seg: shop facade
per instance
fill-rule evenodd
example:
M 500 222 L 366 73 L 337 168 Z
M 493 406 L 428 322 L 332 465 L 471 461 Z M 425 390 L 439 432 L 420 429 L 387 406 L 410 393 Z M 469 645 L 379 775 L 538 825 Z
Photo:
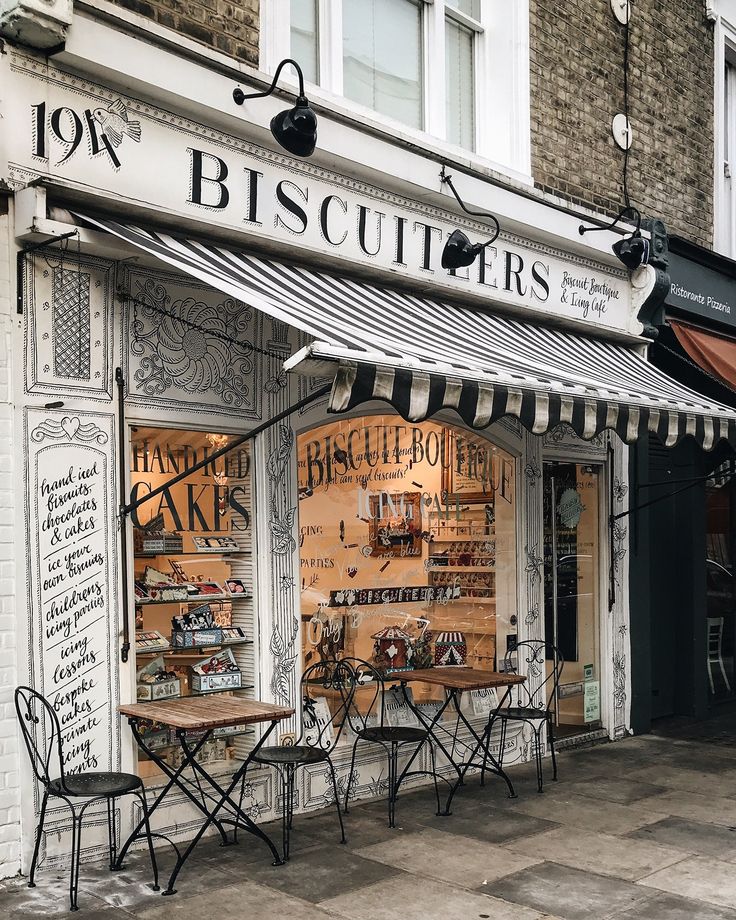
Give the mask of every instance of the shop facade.
M 486 224 L 461 217 L 438 181 L 440 163 L 404 147 L 362 137 L 355 126 L 324 116 L 325 152 L 304 163 L 269 147 L 256 108 L 245 117 L 173 98 L 172 84 L 204 85 L 217 101 L 230 99 L 234 79 L 134 40 L 117 82 L 79 49 L 104 46 L 112 29 L 91 17 L 63 65 L 13 47 L 0 63 L 9 94 L 4 158 L 11 190 L 7 229 L 21 255 L 13 290 L 14 320 L 14 441 L 22 489 L 16 504 L 18 673 L 50 699 L 60 717 L 70 769 L 138 769 L 155 785 L 156 774 L 138 755 L 116 705 L 136 699 L 160 660 L 177 692 L 195 692 L 197 657 L 169 651 L 172 617 L 202 617 L 201 628 L 232 631 L 225 668 L 242 694 L 297 705 L 301 670 L 324 654 L 356 654 L 399 670 L 416 660 L 497 668 L 524 638 L 555 639 L 567 662 L 556 710 L 563 734 L 622 738 L 630 729 L 629 527 L 610 520 L 630 502 L 628 449 L 620 436 L 636 437 L 644 410 L 623 414 L 593 396 L 593 382 L 569 381 L 570 396 L 545 396 L 542 377 L 559 375 L 558 334 L 640 360 L 645 349 L 637 314 L 647 294 L 647 277 L 634 284 L 610 252 L 610 233 L 581 239 L 578 218 L 497 186 L 485 184 L 505 230 L 467 272 L 447 273 L 438 267 L 442 242 L 456 226 L 482 240 Z M 455 408 L 431 412 L 434 382 L 422 396 L 419 365 L 401 389 L 401 372 L 417 350 L 385 303 L 421 304 L 421 298 L 465 318 L 444 332 L 472 352 L 464 331 L 498 313 L 512 363 L 538 340 L 537 377 L 504 382 L 505 409 L 483 407 L 484 385 L 474 383 L 472 412 L 459 395 Z M 273 773 L 261 768 L 246 786 L 246 803 L 259 821 L 279 816 L 280 795 Z M 358 760 L 352 790 L 361 797 L 385 792 L 385 763 L 371 751 Z M 314 810 L 331 802 L 328 777 L 317 768 L 301 773 L 297 808 Z M 41 848 L 42 865 L 60 864 L 69 852 L 66 814 L 53 813 Z M 27 866 L 39 802 L 27 769 L 21 770 L 23 866 Z M 247 751 L 253 736 L 236 731 L 215 741 L 206 755 L 223 772 Z M 189 805 L 172 798 L 156 831 L 183 840 L 196 822 Z M 357 328 L 382 357 L 357 370 L 339 350 Z M 261 425 L 262 432 L 224 457 L 170 486 L 171 478 Z M 504 764 L 531 759 L 531 738 L 521 730 L 507 736 Z M 339 364 L 340 387 L 267 426 L 291 406 L 322 391 Z M 105 126 L 121 114 L 137 128 L 115 144 Z M 329 324 L 342 331 L 337 345 L 315 350 L 312 343 Z M 84 840 L 89 856 L 104 845 L 103 815 Z M 245 253 L 236 268 L 250 296 L 238 297 L 227 255 Z M 487 701 L 472 697 L 467 705 L 482 725 Z M 334 760 L 345 789 L 350 748 Z M 363 140 L 372 166 L 349 158 Z M 119 508 L 163 489 L 123 518 Z M 169 74 L 163 87 L 147 83 L 150 72 Z M 132 806 L 119 816 L 124 829 L 136 819 Z M 661 412 L 663 431 L 679 431 Z
M 669 451 L 652 439 L 632 452 L 632 482 L 637 490 L 639 506 L 652 502 L 632 516 L 632 615 L 633 727 L 644 732 L 657 720 L 677 715 L 703 720 L 716 705 L 733 699 L 735 630 L 733 577 L 734 519 L 734 452 L 727 444 L 707 453 L 693 443 L 684 443 Z M 732 373 L 736 356 L 736 271 L 732 260 L 675 237 L 669 240 L 669 268 L 672 284 L 666 300 L 664 321 L 652 351 L 652 360 L 666 373 L 710 398 L 736 406 L 736 379 Z

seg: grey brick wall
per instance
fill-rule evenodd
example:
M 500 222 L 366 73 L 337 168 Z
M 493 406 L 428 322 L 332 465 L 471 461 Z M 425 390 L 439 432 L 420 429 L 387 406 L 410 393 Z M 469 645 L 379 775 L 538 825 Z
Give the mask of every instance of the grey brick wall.
M 705 15 L 705 3 L 690 0 L 635 0 L 630 27 L 630 116 L 635 138 L 629 156 L 629 188 L 632 204 L 648 215 L 662 217 L 670 230 L 708 247 L 712 245 L 713 203 L 713 30 Z M 623 64 L 624 30 L 612 16 L 609 0 L 530 0 L 532 170 L 536 186 L 567 199 L 614 215 L 622 204 L 622 152 L 613 144 L 610 128 L 612 116 L 623 109 Z
M 259 41 L 259 0 L 164 0 L 111 0 L 117 5 L 146 17 L 161 25 L 172 29 L 209 47 L 247 63 L 257 65 Z

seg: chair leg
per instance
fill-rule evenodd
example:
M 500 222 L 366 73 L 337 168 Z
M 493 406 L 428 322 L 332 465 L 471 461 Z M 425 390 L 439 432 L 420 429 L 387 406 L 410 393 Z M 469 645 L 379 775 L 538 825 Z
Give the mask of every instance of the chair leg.
M 534 733 L 536 750 L 536 763 L 537 769 L 538 791 L 539 793 L 543 793 L 543 770 L 542 761 L 541 738 L 541 732 L 543 723 L 541 723 L 539 728 L 533 729 Z
M 440 817 L 441 811 L 441 806 L 437 774 L 436 753 L 432 740 L 429 737 L 428 741 L 432 766 L 432 775 L 433 775 L 437 809 L 436 815 Z
M 351 789 L 353 783 L 354 771 L 356 756 L 357 746 L 360 739 L 356 737 L 353 747 L 346 791 L 344 810 L 346 815 L 349 811 L 349 800 Z
M 397 795 L 398 790 L 396 788 L 397 774 L 398 744 L 392 741 L 389 753 L 389 789 L 388 800 L 389 828 L 395 828 L 395 811 Z
M 281 779 L 282 811 L 282 860 L 287 861 L 290 855 L 290 834 L 292 829 L 293 819 L 295 787 L 295 765 L 287 764 L 279 771 Z
M 556 753 L 554 743 L 554 730 L 551 715 L 548 719 L 548 734 L 553 770 L 553 780 L 557 780 L 558 776 L 557 769 L 557 764 Z
M 81 848 L 81 834 L 83 811 L 78 816 L 76 812 L 72 807 L 72 847 L 70 877 L 70 911 L 78 911 L 77 899 L 78 895 L 79 867 Z
M 28 887 L 35 887 L 35 882 L 34 878 L 35 874 L 40 846 L 40 842 L 44 823 L 46 810 L 48 799 L 48 791 L 45 790 L 43 796 L 38 824 L 36 832 L 36 836 L 29 876 Z
M 327 761 L 330 771 L 334 794 L 335 796 L 335 801 L 341 832 L 341 843 L 346 844 L 346 839 L 343 820 L 340 806 L 339 795 L 335 770 L 331 760 L 328 757 Z
M 158 876 L 158 870 L 153 841 L 150 825 L 148 806 L 144 787 L 142 787 L 139 795 L 143 809 L 145 824 L 145 828 L 154 881 L 152 886 L 154 891 L 159 891 Z
M 108 830 L 109 864 L 110 871 L 114 870 L 116 860 L 117 844 L 117 835 L 116 820 L 115 801 L 115 797 L 108 797 L 107 802 Z

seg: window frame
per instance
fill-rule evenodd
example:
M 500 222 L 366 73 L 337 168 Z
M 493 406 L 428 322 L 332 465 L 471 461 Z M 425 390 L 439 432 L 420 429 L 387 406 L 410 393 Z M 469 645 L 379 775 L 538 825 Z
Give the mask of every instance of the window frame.
M 476 20 L 442 0 L 415 0 L 422 10 L 423 92 L 423 129 L 416 129 L 343 97 L 342 24 L 342 0 L 315 0 L 318 7 L 318 54 L 320 85 L 307 83 L 309 95 L 327 107 L 336 105 L 353 112 L 363 121 L 368 121 L 396 137 L 397 132 L 410 139 L 481 161 L 503 171 L 530 176 L 529 31 L 528 0 L 503 0 L 503 11 L 497 0 L 481 0 L 480 18 Z M 446 103 L 445 26 L 447 17 L 473 32 L 474 96 L 473 100 L 474 140 L 473 149 L 465 148 L 446 140 Z M 261 6 L 261 70 L 272 75 L 280 61 L 290 56 L 290 0 L 271 0 Z M 283 79 L 286 84 L 296 86 L 295 76 L 285 68 Z

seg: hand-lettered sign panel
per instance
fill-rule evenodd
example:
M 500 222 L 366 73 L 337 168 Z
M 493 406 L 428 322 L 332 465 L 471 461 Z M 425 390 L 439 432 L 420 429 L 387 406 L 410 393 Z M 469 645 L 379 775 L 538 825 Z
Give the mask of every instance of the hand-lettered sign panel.
M 65 772 L 111 769 L 116 763 L 118 720 L 113 706 L 118 695 L 114 668 L 117 619 L 112 590 L 115 583 L 115 523 L 111 505 L 115 495 L 112 416 L 92 413 L 82 415 L 29 409 L 26 421 L 28 460 L 28 561 L 30 636 L 32 649 L 31 682 L 49 700 L 60 721 Z

